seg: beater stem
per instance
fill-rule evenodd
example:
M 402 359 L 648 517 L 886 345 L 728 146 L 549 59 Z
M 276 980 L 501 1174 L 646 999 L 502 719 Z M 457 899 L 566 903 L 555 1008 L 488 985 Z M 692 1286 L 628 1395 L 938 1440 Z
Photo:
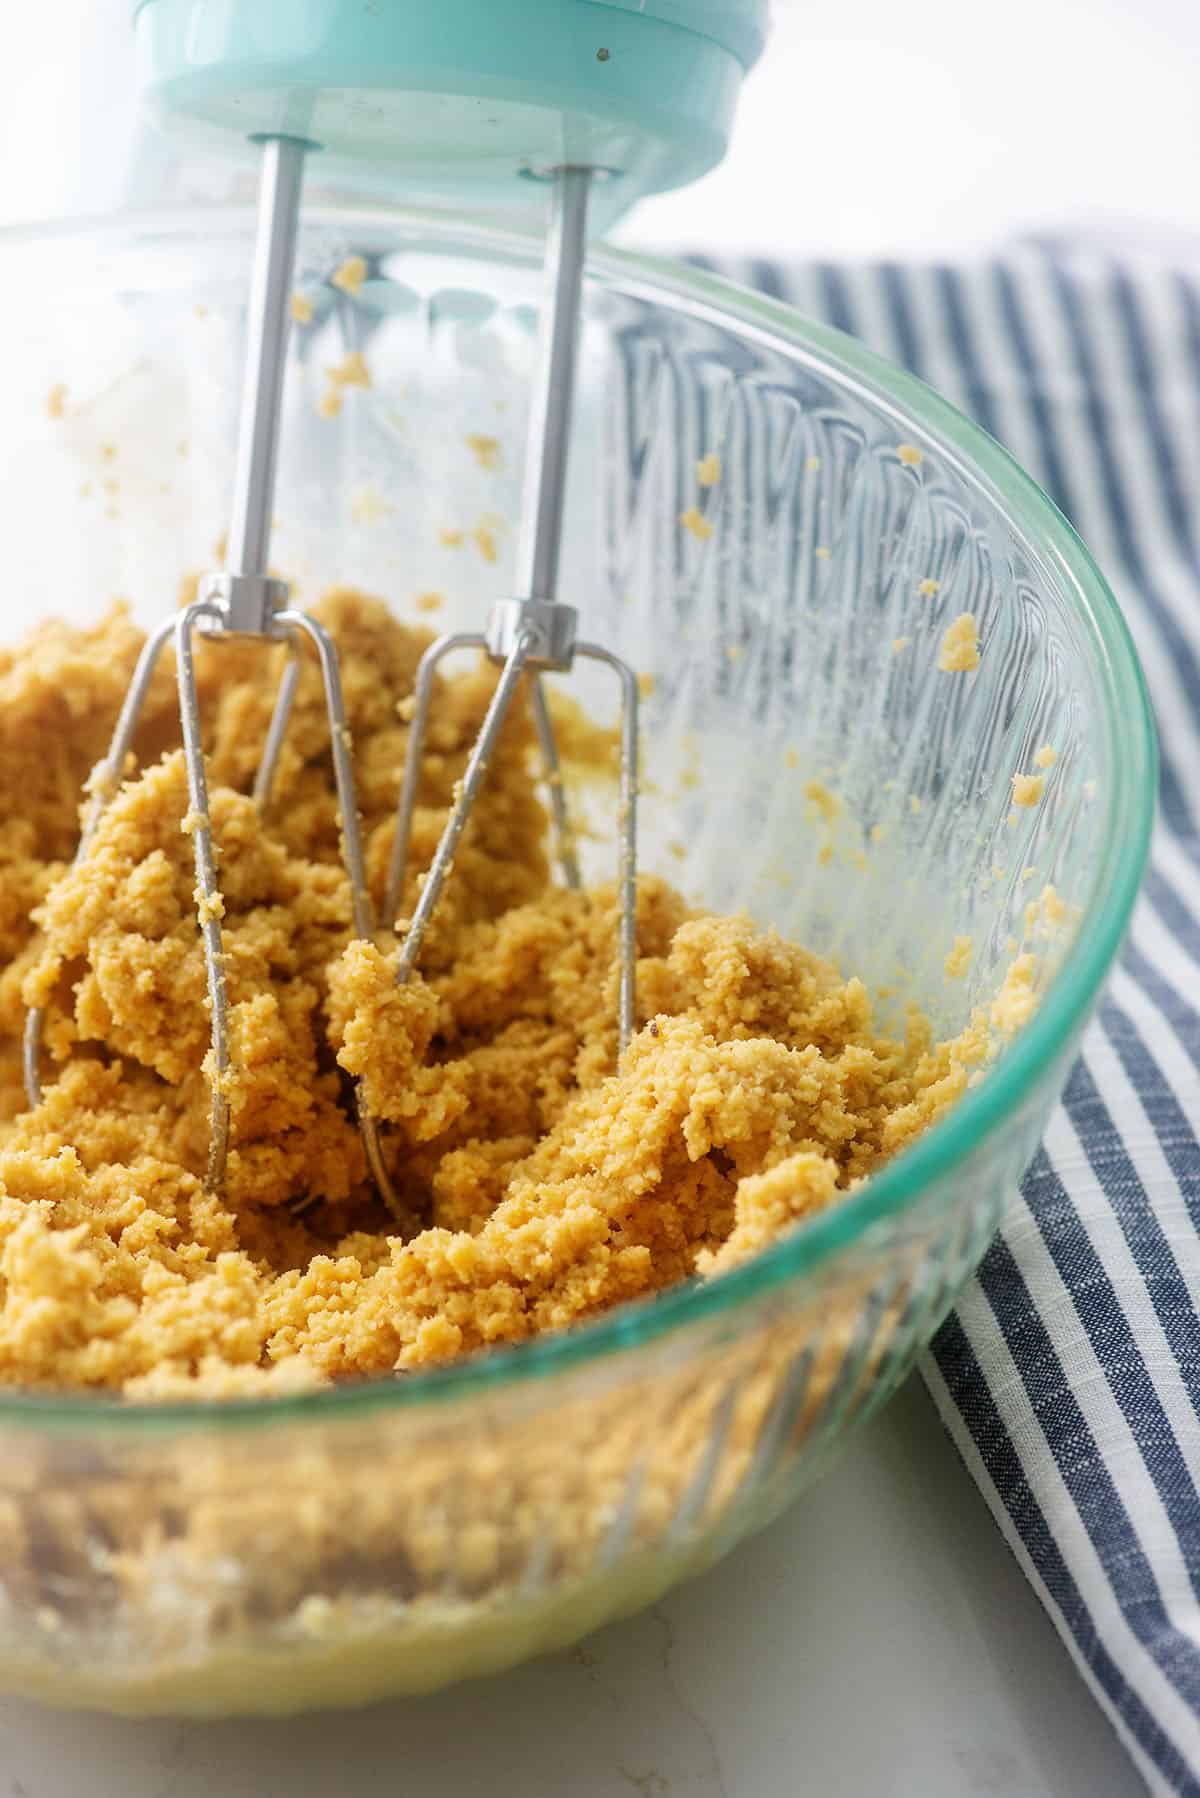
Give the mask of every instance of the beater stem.
M 570 167 L 559 170 L 553 180 L 551 216 L 547 240 L 545 307 L 539 357 L 531 400 L 522 514 L 516 561 L 516 596 L 552 602 L 557 598 L 569 441 L 573 404 L 591 170 Z
M 522 599 L 555 602 L 557 596 L 571 419 L 573 408 L 591 170 L 567 166 L 555 173 L 545 261 L 546 283 L 538 362 L 531 401 L 521 525 L 516 560 L 516 595 Z M 579 888 L 581 877 L 568 815 L 553 727 L 542 681 L 536 673 L 530 676 L 532 708 L 544 764 L 559 861 L 567 887 Z
M 278 454 L 279 427 L 286 362 L 301 186 L 307 143 L 294 138 L 275 137 L 263 145 L 257 228 L 249 306 L 246 358 L 226 566 L 234 574 L 266 577 Z

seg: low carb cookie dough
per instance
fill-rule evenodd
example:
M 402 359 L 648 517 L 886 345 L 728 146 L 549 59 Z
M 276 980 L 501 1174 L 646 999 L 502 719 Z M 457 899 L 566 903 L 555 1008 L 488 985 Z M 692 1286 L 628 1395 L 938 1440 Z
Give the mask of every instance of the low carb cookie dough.
M 429 1366 L 578 1322 L 691 1277 L 711 1278 L 761 1250 L 798 1219 L 832 1204 L 952 1106 L 988 1050 L 982 1027 L 938 1045 L 915 1012 L 901 1041 L 879 1032 L 863 984 L 745 919 L 697 915 L 660 879 L 643 876 L 638 897 L 638 1035 L 616 1067 L 616 898 L 610 887 L 572 893 L 551 884 L 530 725 L 522 714 L 507 729 L 411 983 L 395 987 L 395 932 L 410 912 L 495 682 L 488 667 L 440 683 L 421 780 L 403 912 L 373 942 L 353 941 L 320 682 L 305 670 L 269 811 L 261 818 L 248 797 L 281 671 L 276 653 L 228 642 L 197 646 L 231 1007 L 231 1150 L 223 1192 L 206 1193 L 209 1019 L 171 668 L 157 675 L 127 780 L 108 808 L 85 864 L 71 871 L 82 784 L 103 751 L 142 638 L 120 607 L 85 632 L 50 624 L 0 662 L 0 1379 L 12 1385 L 115 1389 L 131 1396 L 261 1394 Z M 398 623 L 380 601 L 337 590 L 315 608 L 340 645 L 373 897 L 381 903 L 416 665 L 430 634 Z M 350 1100 L 352 1076 L 383 1120 L 403 1216 L 387 1214 L 368 1186 Z M 29 1004 L 46 1007 L 44 1100 L 28 1112 L 19 1081 L 19 1034 Z M 612 745 L 577 713 L 562 714 L 566 761 L 604 765 Z

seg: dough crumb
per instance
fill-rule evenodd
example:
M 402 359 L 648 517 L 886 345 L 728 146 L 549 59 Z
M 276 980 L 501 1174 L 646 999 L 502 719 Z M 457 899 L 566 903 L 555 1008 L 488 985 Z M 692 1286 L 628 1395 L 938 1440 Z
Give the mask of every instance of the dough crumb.
M 920 466 L 924 460 L 923 453 L 917 446 L 907 443 L 901 443 L 897 448 L 896 453 L 899 461 L 905 466 L 916 467 Z
M 438 541 L 441 546 L 447 548 L 460 548 L 464 541 L 464 530 L 452 527 L 438 527 Z
M 1035 765 L 1042 769 L 1048 769 L 1054 766 L 1058 758 L 1056 749 L 1048 744 L 1041 747 L 1034 756 Z
M 944 635 L 939 654 L 938 667 L 942 672 L 957 673 L 973 671 L 979 666 L 980 658 L 977 622 L 973 614 L 964 611 L 951 623 Z
M 1013 799 L 1014 805 L 1025 808 L 1032 808 L 1038 804 L 1044 793 L 1045 779 L 1043 775 L 1029 775 L 1018 773 L 1012 777 Z
M 699 541 L 707 541 L 714 535 L 714 528 L 694 504 L 679 515 L 679 523 Z
M 1037 970 L 1037 959 L 1032 953 L 1026 952 L 1015 959 L 1009 968 L 999 992 L 990 1007 L 991 1023 L 1006 1037 L 1011 1037 L 1030 1020 L 1037 1008 L 1037 998 L 1034 987 Z
M 360 350 L 350 350 L 343 358 L 341 362 L 327 367 L 325 372 L 329 381 L 336 387 L 350 387 L 369 388 L 372 383 L 369 369 L 363 354 Z
M 68 389 L 65 383 L 57 382 L 51 386 L 47 394 L 46 403 L 47 415 L 54 420 L 61 420 L 64 416 Z
M 968 935 L 956 935 L 951 949 L 945 958 L 944 971 L 948 978 L 961 978 L 967 973 L 970 964 L 973 947 L 973 939 Z
M 310 324 L 314 317 L 314 307 L 312 301 L 300 291 L 293 291 L 290 300 L 290 315 L 293 321 L 302 325 Z
M 925 598 L 933 598 L 940 590 L 940 581 L 926 576 L 918 585 L 918 594 Z
M 370 483 L 353 490 L 350 503 L 352 521 L 358 524 L 371 525 L 378 523 L 394 510 L 379 489 Z
M 1028 903 L 1025 909 L 1025 935 L 1027 939 L 1038 936 L 1048 939 L 1055 937 L 1073 920 L 1073 911 L 1062 901 L 1054 884 L 1047 884 L 1036 898 Z
M 441 610 L 445 604 L 445 597 L 442 593 L 435 591 L 426 591 L 418 594 L 415 599 L 415 607 L 418 612 L 428 614 Z
M 469 433 L 465 439 L 467 446 L 472 452 L 481 468 L 487 472 L 497 471 L 501 464 L 501 446 L 499 438 L 477 433 Z
M 839 798 L 820 781 L 810 780 L 805 784 L 804 791 L 805 797 L 824 821 L 831 823 L 839 816 L 842 808 Z
M 332 285 L 351 296 L 356 297 L 360 294 L 366 280 L 368 271 L 366 260 L 360 255 L 352 255 L 346 259 L 330 277 Z
M 891 647 L 893 655 L 899 655 L 911 644 L 911 638 L 905 636 L 901 636 L 893 639 Z
M 711 487 L 720 480 L 722 473 L 722 464 L 720 456 L 715 452 L 709 452 L 697 463 L 696 476 L 699 485 L 706 488 Z

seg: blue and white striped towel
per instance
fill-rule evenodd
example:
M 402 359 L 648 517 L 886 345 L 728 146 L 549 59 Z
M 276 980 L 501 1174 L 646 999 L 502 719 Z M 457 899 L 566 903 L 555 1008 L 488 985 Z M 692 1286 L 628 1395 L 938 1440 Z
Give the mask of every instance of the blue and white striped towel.
M 926 379 L 1005 444 L 1053 497 L 1098 558 L 1127 614 L 1146 672 L 1162 735 L 1161 811 L 1148 880 L 1126 953 L 1018 1204 L 924 1365 L 939 1412 L 1023 1569 L 1152 1791 L 1200 1795 L 1200 676 L 1200 260 L 1034 245 L 972 267 L 726 265 L 723 271 L 850 332 Z

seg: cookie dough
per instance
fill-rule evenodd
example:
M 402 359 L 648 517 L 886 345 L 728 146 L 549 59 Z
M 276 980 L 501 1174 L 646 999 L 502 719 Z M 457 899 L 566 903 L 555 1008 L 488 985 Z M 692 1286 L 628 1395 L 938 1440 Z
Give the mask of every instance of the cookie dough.
M 261 818 L 248 797 L 281 671 L 280 653 L 230 642 L 197 647 L 232 1016 L 232 1144 L 223 1192 L 205 1192 L 209 1026 L 172 668 L 157 674 L 127 780 L 109 806 L 85 864 L 71 871 L 81 789 L 104 748 L 142 638 L 120 606 L 88 631 L 50 625 L 0 660 L 0 1376 L 10 1385 L 117 1389 L 132 1397 L 266 1393 L 424 1367 L 572 1324 L 680 1281 L 717 1276 L 848 1191 L 953 1105 L 988 1048 L 981 1027 L 938 1045 L 915 1012 L 901 1041 L 881 1034 L 862 983 L 745 919 L 697 915 L 660 879 L 643 875 L 639 895 L 638 1034 L 617 1068 L 614 891 L 569 892 L 552 885 L 530 721 L 512 718 L 426 943 L 418 978 L 394 985 L 395 944 L 439 836 L 495 679 L 486 666 L 441 682 L 421 782 L 403 913 L 372 942 L 352 941 L 323 701 L 315 668 L 305 669 L 270 808 Z M 339 642 L 374 900 L 381 903 L 416 666 L 429 634 L 396 621 L 381 601 L 337 590 L 315 609 Z M 350 1101 L 353 1076 L 384 1121 L 403 1216 L 387 1214 L 367 1183 Z M 28 1005 L 46 1007 L 44 1102 L 28 1112 L 20 1085 L 19 1038 Z M 566 764 L 598 777 L 611 771 L 611 740 L 564 706 L 559 719 Z

